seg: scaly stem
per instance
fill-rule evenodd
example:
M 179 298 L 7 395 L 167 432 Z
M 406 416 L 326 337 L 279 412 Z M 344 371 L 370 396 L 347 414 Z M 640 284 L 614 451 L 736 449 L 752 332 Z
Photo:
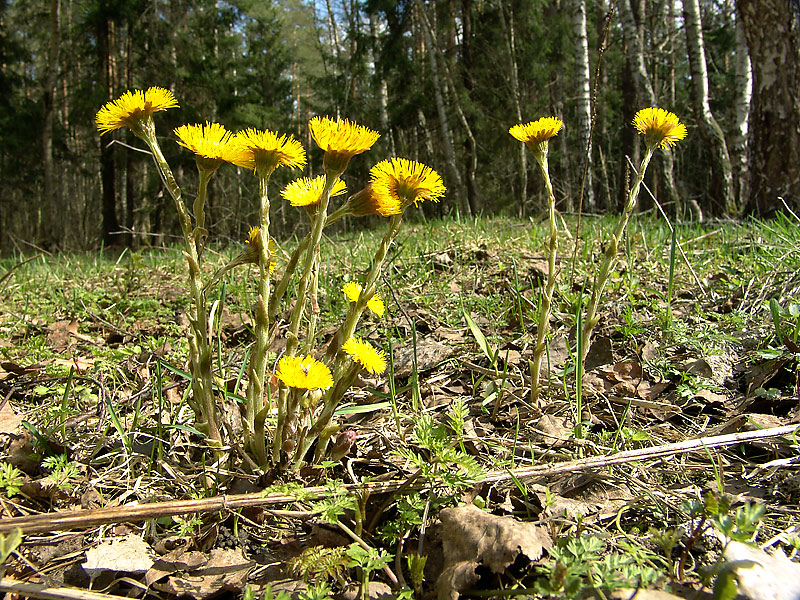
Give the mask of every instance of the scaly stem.
M 556 282 L 556 263 L 558 244 L 558 233 L 555 212 L 555 198 L 549 174 L 547 154 L 543 155 L 538 161 L 541 169 L 548 194 L 549 206 L 549 220 L 550 232 L 548 251 L 548 277 L 545 289 L 541 298 L 540 313 L 537 334 L 537 340 L 534 350 L 533 357 L 530 363 L 531 385 L 531 401 L 534 405 L 538 400 L 540 389 L 540 372 L 542 360 L 546 347 L 546 337 L 548 332 L 550 311 Z
M 629 192 L 624 210 L 613 233 L 607 243 L 603 261 L 595 279 L 589 304 L 587 308 L 582 326 L 582 350 L 578 358 L 579 380 L 582 380 L 585 360 L 591 343 L 591 335 L 599 320 L 597 313 L 599 303 L 610 273 L 616 262 L 619 241 L 624 233 L 626 226 L 635 207 L 640 187 L 643 181 L 647 167 L 652 157 L 656 146 L 647 146 L 646 153 L 642 161 L 635 181 Z
M 208 327 L 204 289 L 202 284 L 196 237 L 191 218 L 183 202 L 180 189 L 156 139 L 154 127 L 151 122 L 144 125 L 137 134 L 145 141 L 150 148 L 162 180 L 173 199 L 177 210 L 185 244 L 185 254 L 189 268 L 189 278 L 192 301 L 189 317 L 190 325 L 189 345 L 191 370 L 192 374 L 193 408 L 200 418 L 199 426 L 207 433 L 211 445 L 220 448 L 222 443 L 213 391 L 211 351 L 208 340 Z M 201 183 L 204 178 L 201 171 Z
M 270 204 L 268 194 L 268 182 L 271 172 L 259 173 L 260 212 L 259 246 L 259 275 L 255 330 L 255 346 L 251 354 L 248 377 L 248 387 L 246 393 L 246 404 L 245 433 L 251 438 L 245 442 L 250 442 L 258 463 L 265 466 L 267 459 L 265 448 L 263 421 L 260 427 L 256 427 L 256 415 L 264 410 L 264 380 L 266 371 L 267 353 L 269 338 L 269 319 L 267 309 L 270 293 L 270 281 L 269 264 L 271 258 L 269 248 L 269 214 Z

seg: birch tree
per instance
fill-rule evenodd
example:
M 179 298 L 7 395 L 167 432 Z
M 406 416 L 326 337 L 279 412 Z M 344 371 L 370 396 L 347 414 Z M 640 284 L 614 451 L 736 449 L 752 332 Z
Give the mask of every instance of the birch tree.
M 736 204 L 733 188 L 732 168 L 724 133 L 712 113 L 710 107 L 708 73 L 700 12 L 699 0 L 682 0 L 691 80 L 691 94 L 694 113 L 704 143 L 710 152 L 712 172 L 712 188 L 708 190 L 712 197 L 721 202 L 726 213 L 735 215 L 740 212 Z
M 595 206 L 592 181 L 591 112 L 590 65 L 587 33 L 586 0 L 574 0 L 572 19 L 573 33 L 575 40 L 575 75 L 577 127 L 579 150 L 585 153 L 585 159 L 588 163 L 584 185 L 583 198 L 584 206 L 591 209 Z

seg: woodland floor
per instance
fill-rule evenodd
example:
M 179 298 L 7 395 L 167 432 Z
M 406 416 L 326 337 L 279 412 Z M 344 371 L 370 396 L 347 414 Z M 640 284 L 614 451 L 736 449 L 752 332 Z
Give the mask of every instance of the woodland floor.
M 367 319 L 358 332 L 392 356 L 388 373 L 358 381 L 339 413 L 344 427 L 356 431 L 356 442 L 344 459 L 307 467 L 298 474 L 255 473 L 232 452 L 230 463 L 214 466 L 186 403 L 186 310 L 189 300 L 183 260 L 177 248 L 52 256 L 28 249 L 0 263 L 0 526 L 10 540 L 12 517 L 118 507 L 123 516 L 62 530 L 30 529 L 6 562 L 6 579 L 137 597 L 279 596 L 282 589 L 304 599 L 349 594 L 367 577 L 372 597 L 390 591 L 393 576 L 406 586 L 403 597 L 608 596 L 618 588 L 651 587 L 689 598 L 709 589 L 723 571 L 720 560 L 728 514 L 731 535 L 794 556 L 800 546 L 800 448 L 792 434 L 682 452 L 587 468 L 584 461 L 684 441 L 797 424 L 800 345 L 800 224 L 789 220 L 678 225 L 673 294 L 668 306 L 671 234 L 665 222 L 643 214 L 632 221 L 602 303 L 602 317 L 587 359 L 578 415 L 574 362 L 578 308 L 590 290 L 611 218 L 583 217 L 576 255 L 574 218 L 563 223 L 548 354 L 550 381 L 535 405 L 530 402 L 528 364 L 535 340 L 539 296 L 546 273 L 544 223 L 501 218 L 407 223 L 391 250 L 382 288 L 388 314 Z M 244 393 L 242 359 L 252 341 L 253 273 L 243 267 L 208 295 L 215 318 L 217 380 L 234 400 Z M 341 284 L 361 276 L 382 231 L 376 221 L 374 231 L 338 234 L 326 241 L 320 278 L 321 340 L 324 345 L 346 308 Z M 287 499 L 236 508 L 227 504 L 180 514 L 158 514 L 160 504 L 174 499 L 203 501 L 263 491 L 284 493 Z M 209 274 L 237 251 L 233 248 L 204 257 Z M 125 518 L 124 509 L 153 505 L 148 518 Z M 350 529 L 368 548 L 358 554 Z M 575 468 L 542 470 L 573 460 Z M 444 511 L 459 504 L 483 508 Z

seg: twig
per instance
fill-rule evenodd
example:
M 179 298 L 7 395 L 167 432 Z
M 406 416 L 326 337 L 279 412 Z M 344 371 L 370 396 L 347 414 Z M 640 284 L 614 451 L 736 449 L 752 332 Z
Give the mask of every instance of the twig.
M 161 517 L 291 503 L 298 499 L 293 495 L 253 493 L 200 499 L 170 501 L 150 504 L 59 512 L 4 519 L 0 523 L 0 533 L 7 533 L 18 527 L 25 533 L 43 533 L 78 528 L 86 528 L 112 523 L 141 521 Z M 717 448 L 748 442 L 792 435 L 800 429 L 799 424 L 695 439 L 676 443 L 621 452 L 611 455 L 596 456 L 549 465 L 540 465 L 509 471 L 493 471 L 479 483 L 496 483 L 513 478 L 542 478 L 562 473 L 598 469 L 615 464 L 621 464 L 708 449 Z M 395 493 L 404 487 L 410 490 L 418 490 L 424 487 L 426 481 L 416 481 L 410 484 L 405 479 L 401 481 L 377 482 L 343 486 L 350 491 L 368 491 L 372 494 L 381 493 Z M 323 498 L 327 491 L 323 485 L 303 489 L 304 498 Z
M 7 577 L 0 579 L 0 592 L 5 592 L 13 594 L 17 594 L 22 597 L 27 597 L 48 600 L 105 600 L 117 598 L 121 599 L 125 597 L 103 593 L 99 593 L 75 588 L 61 587 L 51 587 L 46 585 L 23 582 Z

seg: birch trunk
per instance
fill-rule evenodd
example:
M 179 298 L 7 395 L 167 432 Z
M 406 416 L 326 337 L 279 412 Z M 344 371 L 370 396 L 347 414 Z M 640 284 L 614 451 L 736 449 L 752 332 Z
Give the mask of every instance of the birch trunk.
M 690 71 L 692 85 L 691 90 L 692 102 L 696 119 L 705 145 L 710 150 L 712 173 L 712 199 L 722 203 L 725 211 L 731 215 L 737 215 L 740 211 L 735 202 L 731 162 L 723 132 L 710 110 L 708 74 L 699 4 L 699 0 L 682 0 Z
M 53 152 L 53 133 L 56 110 L 56 97 L 59 67 L 60 29 L 60 0 L 51 0 L 49 18 L 49 40 L 47 51 L 46 69 L 44 75 L 42 99 L 43 109 L 43 125 L 41 142 L 42 144 L 44 180 L 43 219 L 44 238 L 55 244 L 63 238 L 63 231 L 57 231 L 60 222 L 57 217 L 60 213 L 56 196 L 55 171 Z
M 422 22 L 421 27 L 425 41 L 426 51 L 431 71 L 431 76 L 434 89 L 434 97 L 440 124 L 446 164 L 450 179 L 450 186 L 459 200 L 465 215 L 471 215 L 471 209 L 464 190 L 464 184 L 457 163 L 449 121 L 445 104 L 444 92 L 439 74 L 439 62 L 432 34 L 432 26 L 427 19 L 423 0 L 417 0 L 416 5 Z
M 585 153 L 585 180 L 583 184 L 583 206 L 590 210 L 594 209 L 595 205 L 593 190 L 592 175 L 591 116 L 590 64 L 587 33 L 586 0 L 574 0 L 572 25 L 575 42 L 575 74 L 577 123 L 579 151 Z
M 748 148 L 747 140 L 748 136 L 750 106 L 752 95 L 752 70 L 747 43 L 741 18 L 737 13 L 735 17 L 736 25 L 735 86 L 735 124 L 731 147 L 731 161 L 733 165 L 735 194 L 737 205 L 741 207 L 745 205 L 748 199 L 749 181 Z

